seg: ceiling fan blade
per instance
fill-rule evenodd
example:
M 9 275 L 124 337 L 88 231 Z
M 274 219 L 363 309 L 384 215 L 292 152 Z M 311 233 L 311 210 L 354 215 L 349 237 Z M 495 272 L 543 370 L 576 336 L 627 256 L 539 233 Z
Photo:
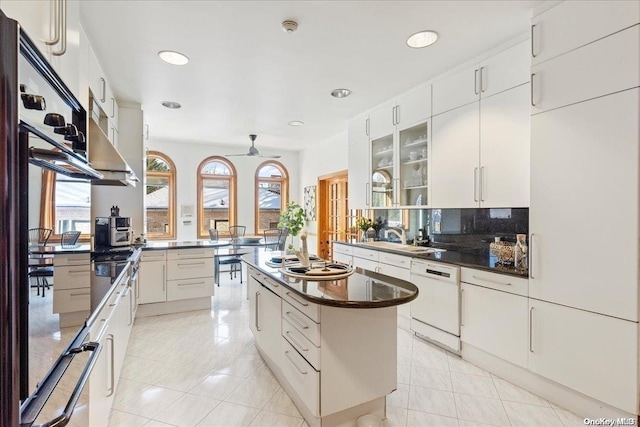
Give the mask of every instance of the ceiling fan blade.
M 238 156 L 247 156 L 249 155 L 245 153 L 243 154 L 228 154 L 224 155 L 225 157 Z
M 259 154 L 258 157 L 269 158 L 279 158 L 282 156 L 278 155 L 261 154 Z

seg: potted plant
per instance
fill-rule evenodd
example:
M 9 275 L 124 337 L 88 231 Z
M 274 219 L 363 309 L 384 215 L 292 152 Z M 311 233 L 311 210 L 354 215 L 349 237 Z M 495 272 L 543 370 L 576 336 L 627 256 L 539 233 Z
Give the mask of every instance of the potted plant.
M 288 232 L 292 237 L 291 243 L 288 246 L 288 252 L 292 252 L 294 250 L 293 243 L 293 237 L 298 235 L 304 226 L 304 212 L 301 206 L 295 202 L 289 202 L 281 213 L 278 227 L 288 228 Z
M 363 217 L 358 217 L 356 220 L 356 225 L 361 231 L 361 236 L 360 240 L 365 241 L 367 231 L 371 228 L 373 224 L 371 220 L 369 218 Z

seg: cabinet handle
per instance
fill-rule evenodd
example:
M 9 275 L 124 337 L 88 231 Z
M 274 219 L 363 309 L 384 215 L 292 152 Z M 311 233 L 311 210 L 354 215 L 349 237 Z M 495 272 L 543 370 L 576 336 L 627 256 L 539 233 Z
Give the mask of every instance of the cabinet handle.
M 185 268 L 189 268 L 192 266 L 204 266 L 205 263 L 203 262 L 197 262 L 193 263 L 178 263 L 177 266 L 183 268 L 181 267 L 185 266 Z
M 127 326 L 131 326 L 133 322 L 133 312 L 135 307 L 134 306 L 134 292 L 129 292 L 129 305 L 130 303 L 129 312 L 129 322 Z
M 365 124 L 365 133 L 368 137 L 370 134 L 370 119 L 367 118 Z
M 365 201 L 366 206 L 369 206 L 370 202 L 369 201 L 370 194 L 369 193 L 369 187 L 370 185 L 368 181 L 365 185 L 366 186 L 365 195 L 366 198 Z
M 480 201 L 484 202 L 485 201 L 484 196 L 485 191 L 484 185 L 485 181 L 484 176 L 484 171 L 485 167 L 483 165 L 480 169 L 480 180 L 479 184 Z
M 190 286 L 205 285 L 205 282 L 203 281 L 199 281 L 201 282 L 187 283 L 178 283 L 177 286 Z
M 300 301 L 291 294 L 291 292 L 287 291 L 286 294 L 288 296 L 294 301 L 303 306 L 307 306 L 310 304 Z
M 532 354 L 534 352 L 533 347 L 533 338 L 532 334 L 533 328 L 532 322 L 533 324 L 533 313 L 534 307 L 530 307 L 529 320 L 529 350 Z
M 475 68 L 474 73 L 474 92 L 477 96 L 479 94 L 478 87 L 478 74 L 479 70 Z
M 166 267 L 164 264 L 162 267 L 162 291 L 165 292 L 166 286 Z
M 533 259 L 534 255 L 533 246 L 533 241 L 535 234 L 531 232 L 529 239 L 529 275 L 531 279 L 535 279 L 534 275 L 533 274 Z
M 257 331 L 261 331 L 261 329 L 259 326 L 259 299 L 260 291 L 256 292 L 255 305 L 255 326 Z
M 534 59 L 537 55 L 534 52 L 534 28 L 537 26 L 534 24 L 532 24 L 530 28 L 531 36 L 531 55 Z
M 60 23 L 61 48 L 57 51 L 53 51 L 52 54 L 55 56 L 61 56 L 66 53 L 67 45 L 67 35 L 66 37 L 67 29 L 67 0 L 59 0 L 61 5 L 59 11 L 61 16 Z
M 286 331 L 286 333 L 284 333 L 288 336 L 292 343 L 302 351 L 307 352 L 309 349 L 298 342 L 295 338 L 290 332 L 291 331 Z
M 70 293 L 71 298 L 72 297 L 79 296 L 85 296 L 90 295 L 90 292 L 86 292 L 88 293 Z M 114 303 L 113 305 L 115 305 Z
M 114 118 L 115 114 L 115 100 L 112 96 L 111 98 L 112 102 L 112 109 L 111 118 Z
M 474 275 L 472 277 L 477 280 L 485 281 L 486 282 L 501 285 L 510 286 L 513 284 L 509 283 L 505 283 L 489 279 L 484 278 Z
M 393 107 L 392 110 L 392 125 L 393 125 L 397 124 L 395 122 L 395 107 Z
M 286 312 L 286 313 L 293 322 L 301 328 L 304 329 L 308 329 L 309 327 L 301 321 L 291 312 Z
M 400 105 L 399 105 L 395 107 L 396 109 L 396 115 L 395 113 L 396 121 L 396 125 L 400 124 Z
M 308 374 L 307 373 L 307 371 L 302 370 L 289 355 L 290 352 L 289 351 L 285 351 L 285 355 L 298 371 L 300 373 L 304 375 Z
M 49 2 L 54 5 L 55 10 L 54 15 L 54 34 L 53 39 L 49 40 L 43 40 L 46 45 L 53 45 L 57 44 L 60 40 L 60 24 L 59 20 L 60 12 L 60 0 L 53 0 Z
M 536 106 L 536 104 L 534 101 L 534 78 L 536 74 L 534 73 L 531 74 L 530 83 L 530 98 L 531 106 Z
M 474 169 L 474 185 L 473 183 L 474 189 L 474 201 L 477 202 L 479 201 L 477 197 L 477 179 L 478 167 L 477 167 L 475 168 Z
M 100 77 L 102 93 L 100 99 L 101 103 L 104 103 L 106 100 L 106 81 L 102 76 L 101 79 Z
M 70 270 L 69 272 L 68 270 L 68 275 L 80 274 L 84 274 L 89 273 L 85 270 Z
M 485 87 L 483 77 L 483 71 L 485 67 L 480 67 L 480 92 L 485 92 Z
M 111 342 L 110 349 L 110 376 L 109 374 L 110 383 L 109 387 L 107 389 L 108 393 L 106 397 L 107 397 L 111 396 L 114 392 L 114 337 L 112 334 L 108 334 L 110 335 L 106 338 L 106 340 Z
M 461 288 L 461 299 L 460 303 L 461 303 L 460 323 L 461 326 L 465 326 L 465 325 L 464 318 L 465 320 L 464 313 L 465 309 L 464 298 L 464 290 L 465 289 Z
M 145 124 L 145 140 L 148 140 L 149 138 L 149 125 L 147 124 Z

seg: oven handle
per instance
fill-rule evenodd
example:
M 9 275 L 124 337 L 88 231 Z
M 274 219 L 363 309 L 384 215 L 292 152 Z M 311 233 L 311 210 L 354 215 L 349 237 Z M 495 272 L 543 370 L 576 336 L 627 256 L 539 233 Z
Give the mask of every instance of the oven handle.
M 39 425 L 35 427 L 61 427 L 67 425 L 70 420 L 76 405 L 94 367 L 102 348 L 100 343 L 91 341 L 78 343 L 88 335 L 89 327 L 84 327 L 55 363 L 38 385 L 32 395 L 25 400 L 20 409 L 20 427 L 32 426 L 47 401 L 54 391 L 59 381 L 76 355 L 86 351 L 92 352 L 86 363 L 81 375 L 76 384 L 62 414 L 53 419 Z

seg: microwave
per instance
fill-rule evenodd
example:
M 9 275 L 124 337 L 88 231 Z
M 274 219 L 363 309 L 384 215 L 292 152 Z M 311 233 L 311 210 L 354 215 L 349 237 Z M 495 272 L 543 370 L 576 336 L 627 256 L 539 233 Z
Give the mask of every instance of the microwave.
M 133 234 L 131 226 L 131 218 L 127 217 L 112 216 L 108 217 L 96 217 L 95 222 L 95 247 L 109 247 L 128 246 L 132 243 Z

